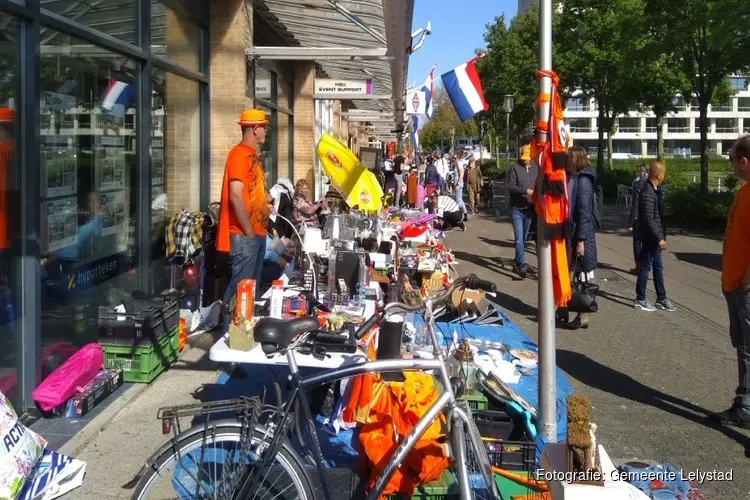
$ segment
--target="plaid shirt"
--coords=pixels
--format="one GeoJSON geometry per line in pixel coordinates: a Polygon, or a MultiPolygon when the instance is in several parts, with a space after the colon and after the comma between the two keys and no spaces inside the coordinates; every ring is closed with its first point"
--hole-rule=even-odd
{"type": "Polygon", "coordinates": [[[201,212],[190,213],[183,209],[180,213],[175,215],[170,221],[166,228],[165,240],[166,246],[166,255],[167,259],[181,258],[185,264],[191,264],[194,257],[198,254],[202,247],[203,225],[205,214],[201,212]]]}

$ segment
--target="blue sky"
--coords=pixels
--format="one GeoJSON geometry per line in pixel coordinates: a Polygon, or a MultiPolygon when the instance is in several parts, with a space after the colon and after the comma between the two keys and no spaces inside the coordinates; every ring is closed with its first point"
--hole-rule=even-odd
{"type": "Polygon", "coordinates": [[[410,57],[407,85],[423,83],[433,65],[438,64],[434,74],[436,78],[472,57],[476,48],[484,47],[483,36],[486,24],[493,22],[496,16],[505,13],[506,21],[511,19],[517,12],[518,0],[416,0],[413,18],[413,31],[426,25],[430,20],[432,32],[426,39],[424,45],[410,57]]]}

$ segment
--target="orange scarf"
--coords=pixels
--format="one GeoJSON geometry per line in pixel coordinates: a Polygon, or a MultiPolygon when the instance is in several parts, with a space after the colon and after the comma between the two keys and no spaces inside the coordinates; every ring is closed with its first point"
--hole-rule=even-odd
{"type": "Polygon", "coordinates": [[[540,94],[537,103],[538,107],[550,102],[550,112],[547,120],[541,119],[536,122],[537,134],[531,146],[533,160],[538,162],[543,175],[542,185],[537,187],[534,196],[537,216],[544,218],[546,224],[543,237],[551,242],[554,299],[557,307],[565,307],[572,296],[565,240],[569,206],[566,171],[569,136],[565,127],[562,108],[557,91],[559,77],[552,71],[540,70],[537,74],[537,78],[550,77],[552,81],[551,94],[540,94]]]}

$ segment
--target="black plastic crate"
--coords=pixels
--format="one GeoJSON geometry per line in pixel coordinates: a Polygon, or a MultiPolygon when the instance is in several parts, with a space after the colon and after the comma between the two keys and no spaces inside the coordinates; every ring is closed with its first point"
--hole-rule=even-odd
{"type": "Polygon", "coordinates": [[[520,426],[515,426],[512,418],[503,411],[483,410],[472,410],[472,416],[482,437],[491,439],[484,442],[492,465],[508,470],[517,471],[534,471],[536,466],[536,444],[534,440],[529,439],[524,429],[520,426]]]}
{"type": "Polygon", "coordinates": [[[118,312],[109,307],[100,307],[98,319],[100,338],[106,339],[107,344],[126,345],[134,345],[153,344],[165,335],[170,334],[178,325],[180,307],[184,293],[180,292],[158,295],[149,295],[142,292],[133,292],[133,296],[123,302],[127,312],[123,313],[118,312]]]}

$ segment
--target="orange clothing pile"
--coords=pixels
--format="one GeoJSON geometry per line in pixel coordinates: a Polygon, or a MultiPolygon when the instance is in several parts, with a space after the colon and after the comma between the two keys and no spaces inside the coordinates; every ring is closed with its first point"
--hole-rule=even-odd
{"type": "MultiPolygon", "coordinates": [[[[353,380],[353,386],[346,412],[363,425],[359,434],[360,443],[369,473],[367,488],[371,489],[395,451],[419,419],[439,397],[438,387],[430,375],[417,372],[404,372],[405,382],[387,384],[376,374],[360,375],[353,380]]],[[[440,441],[445,436],[446,418],[442,415],[425,432],[383,490],[381,498],[393,493],[400,493],[411,497],[415,488],[424,483],[438,479],[449,464],[446,447],[440,441]]]]}
{"type": "Polygon", "coordinates": [[[230,205],[229,196],[229,186],[231,181],[236,180],[242,181],[244,186],[243,197],[244,204],[249,217],[252,228],[256,236],[265,237],[267,232],[267,225],[270,214],[270,208],[267,201],[264,171],[258,159],[256,151],[245,144],[239,143],[230,150],[226,163],[221,196],[221,202],[216,245],[217,250],[223,252],[229,252],[229,234],[245,234],[230,205]]]}
{"type": "Polygon", "coordinates": [[[724,291],[732,291],[740,287],[744,276],[750,264],[750,183],[745,183],[738,191],[728,214],[727,224],[724,238],[722,284],[724,291]]]}

